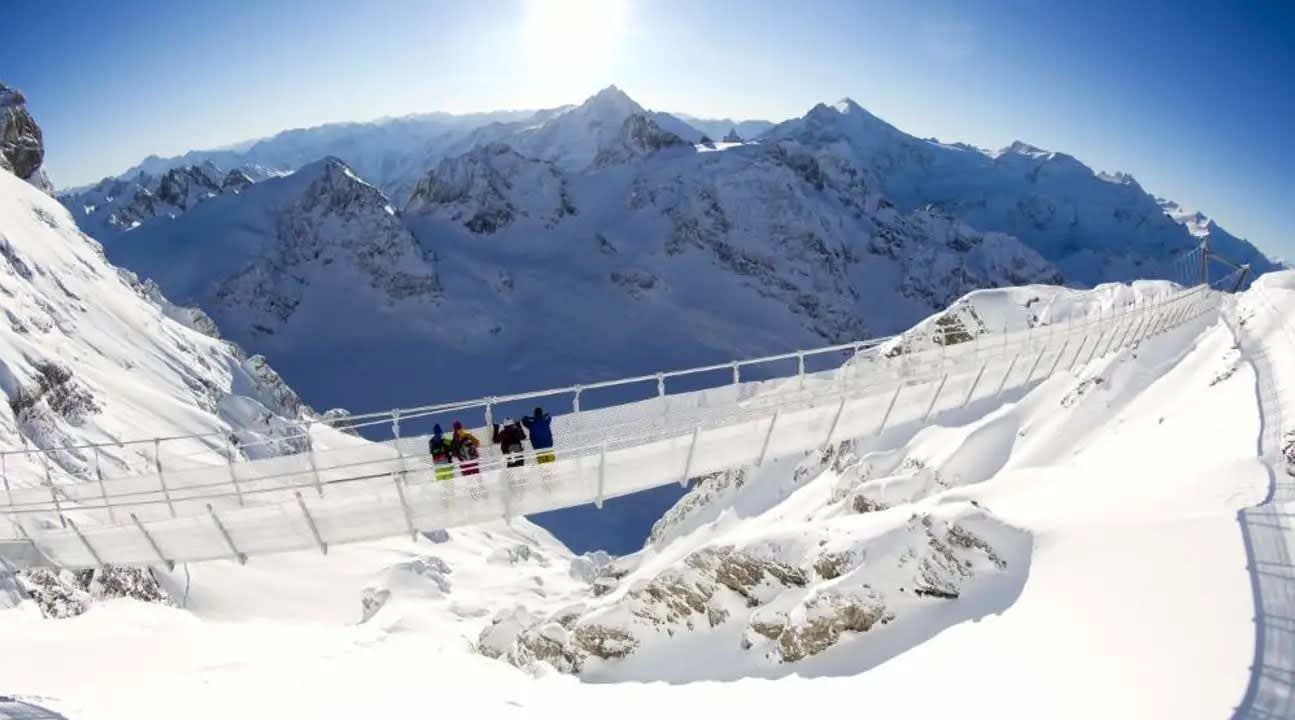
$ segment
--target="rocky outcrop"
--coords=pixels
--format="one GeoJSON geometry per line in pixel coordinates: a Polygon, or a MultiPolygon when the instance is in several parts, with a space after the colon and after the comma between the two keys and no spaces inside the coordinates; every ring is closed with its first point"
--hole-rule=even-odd
{"type": "Polygon", "coordinates": [[[593,162],[593,167],[600,168],[636,161],[654,153],[671,148],[686,148],[691,146],[679,136],[663,129],[652,119],[641,113],[635,113],[625,119],[619,133],[613,141],[601,147],[593,162]]]}
{"type": "Polygon", "coordinates": [[[474,234],[493,234],[519,220],[531,220],[550,230],[564,218],[577,212],[568,192],[565,174],[552,163],[522,156],[506,144],[493,143],[474,149],[458,158],[444,160],[416,186],[404,212],[413,215],[439,215],[461,224],[474,234]]]}
{"type": "Polygon", "coordinates": [[[866,634],[876,626],[902,620],[907,612],[926,604],[954,600],[979,576],[1006,572],[1007,560],[982,532],[1005,534],[1005,528],[981,509],[969,505],[953,512],[916,514],[877,535],[853,538],[817,525],[740,546],[723,544],[704,546],[686,555],[680,563],[642,579],[590,606],[572,608],[547,617],[516,610],[501,614],[481,635],[477,644],[483,653],[522,666],[542,660],[565,672],[581,673],[592,662],[613,662],[635,652],[653,637],[668,639],[685,633],[729,632],[737,622],[743,649],[774,663],[793,663],[823,652],[852,636],[866,634]]]}
{"type": "Polygon", "coordinates": [[[42,131],[26,108],[24,94],[0,83],[0,170],[8,171],[46,192],[52,192],[53,187],[43,169],[44,151],[42,131]]]}
{"type": "Polygon", "coordinates": [[[17,574],[18,585],[23,595],[35,602],[45,617],[52,619],[65,619],[82,614],[96,601],[117,598],[125,598],[173,606],[174,602],[161,588],[151,570],[110,566],[103,569],[74,571],[41,569],[21,571],[17,574]]]}
{"type": "Polygon", "coordinates": [[[291,320],[314,283],[346,267],[388,302],[434,300],[442,289],[432,259],[401,222],[382,193],[353,174],[347,166],[331,158],[298,172],[313,178],[296,199],[278,212],[273,237],[267,240],[258,256],[251,259],[238,273],[221,283],[211,300],[221,318],[235,313],[257,336],[273,335],[291,320]]]}

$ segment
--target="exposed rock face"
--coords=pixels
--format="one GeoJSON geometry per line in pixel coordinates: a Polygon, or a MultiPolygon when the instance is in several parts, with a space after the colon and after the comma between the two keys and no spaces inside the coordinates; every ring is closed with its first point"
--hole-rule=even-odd
{"type": "Polygon", "coordinates": [[[530,219],[551,230],[563,218],[577,212],[568,193],[565,175],[553,163],[524,157],[507,145],[492,143],[475,149],[458,158],[444,160],[416,186],[405,211],[411,214],[436,214],[461,223],[474,234],[493,234],[521,219],[530,219]]]}
{"type": "Polygon", "coordinates": [[[211,301],[221,318],[238,314],[242,322],[258,335],[272,335],[292,320],[300,304],[316,284],[327,284],[328,277],[346,267],[388,302],[435,298],[441,287],[431,259],[402,224],[384,195],[358,178],[340,161],[329,159],[300,172],[315,175],[298,199],[280,212],[275,223],[275,236],[267,241],[260,252],[235,275],[220,284],[211,301]]]}
{"type": "Polygon", "coordinates": [[[66,571],[41,569],[19,572],[17,576],[19,586],[25,595],[36,602],[44,616],[51,619],[64,619],[83,614],[94,601],[115,598],[126,598],[168,605],[175,603],[159,586],[149,569],[110,567],[101,570],[66,571]]]}
{"type": "Polygon", "coordinates": [[[662,129],[655,121],[641,113],[635,113],[626,118],[616,139],[601,148],[593,163],[593,167],[605,167],[634,161],[663,150],[671,148],[687,148],[689,144],[677,135],[662,129]]]}
{"type": "Polygon", "coordinates": [[[980,532],[1001,533],[1004,528],[983,510],[967,505],[957,511],[914,515],[875,535],[852,537],[824,526],[804,526],[742,546],[724,544],[701,546],[675,565],[610,594],[586,608],[574,608],[546,618],[517,609],[500,615],[482,634],[477,644],[483,653],[522,666],[542,660],[565,672],[580,673],[592,663],[613,662],[638,651],[651,636],[668,638],[687,633],[737,632],[745,649],[772,663],[793,663],[828,650],[846,638],[903,618],[913,607],[956,599],[979,576],[1005,572],[1008,561],[980,532]]]}
{"type": "Polygon", "coordinates": [[[6,170],[46,192],[52,192],[53,188],[42,167],[44,156],[42,132],[26,108],[23,94],[0,83],[0,170],[6,170]]]}
{"type": "Polygon", "coordinates": [[[105,178],[94,186],[77,192],[60,194],[59,199],[71,212],[85,231],[101,240],[110,241],[117,235],[134,229],[156,218],[176,218],[201,204],[226,194],[236,194],[269,175],[264,170],[253,168],[234,168],[227,172],[209,161],[203,163],[175,166],[156,175],[140,172],[130,177],[105,178]]]}

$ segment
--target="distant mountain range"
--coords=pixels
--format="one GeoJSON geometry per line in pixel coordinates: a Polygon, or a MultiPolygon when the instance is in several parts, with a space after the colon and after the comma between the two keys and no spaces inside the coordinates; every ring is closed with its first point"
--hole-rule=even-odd
{"type": "MultiPolygon", "coordinates": [[[[175,301],[202,307],[231,339],[269,357],[292,385],[314,404],[367,410],[564,385],[868,337],[901,330],[975,288],[1038,283],[1088,284],[1174,275],[1179,256],[1197,247],[1199,228],[1180,223],[1130,177],[1097,174],[1072,157],[1017,143],[996,153],[914,138],[848,101],[817,105],[802,117],[765,128],[731,124],[720,139],[702,122],[646,109],[611,86],[578,105],[530,113],[424,117],[292,131],[247,147],[145,162],[140,169],[61,198],[115,262],[153,280],[175,301]]],[[[624,514],[587,512],[559,534],[579,550],[581,526],[593,537],[618,524],[629,548],[677,494],[667,492],[659,502],[641,499],[624,514]]],[[[1256,248],[1211,226],[1216,249],[1261,271],[1274,267],[1256,248]]]]}

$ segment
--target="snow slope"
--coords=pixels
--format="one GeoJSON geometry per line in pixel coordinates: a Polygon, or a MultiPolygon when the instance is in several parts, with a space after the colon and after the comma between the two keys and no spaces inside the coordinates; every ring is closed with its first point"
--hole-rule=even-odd
{"type": "MultiPolygon", "coordinates": [[[[626,559],[572,558],[532,529],[481,528],[425,539],[348,547],[330,556],[286,555],[247,565],[208,563],[191,568],[188,610],[118,600],[55,624],[22,611],[0,612],[0,675],[8,691],[80,718],[168,717],[182,701],[189,716],[348,717],[360,712],[398,714],[427,701],[430,681],[436,702],[487,717],[565,717],[606,712],[653,718],[670,707],[766,717],[830,713],[861,701],[876,714],[930,717],[1219,717],[1243,702],[1255,655],[1254,598],[1236,511],[1265,501],[1272,479],[1254,443],[1275,418],[1255,387],[1270,385],[1283,406],[1291,399],[1285,364],[1252,364],[1255,351],[1278,363],[1294,348],[1281,320],[1295,309],[1294,275],[1268,277],[1223,314],[1246,334],[1239,352],[1230,325],[1206,318],[1072,373],[1063,371],[1025,395],[881,446],[856,440],[808,458],[703,481],[663,521],[650,548],[626,559]],[[537,661],[536,652],[564,669],[559,648],[593,618],[640,641],[625,657],[582,659],[583,684],[537,661]],[[694,588],[718,567],[729,567],[704,605],[647,603],[658,623],[635,627],[628,596],[652,597],[651,588],[694,588]],[[512,654],[528,671],[480,655],[510,648],[498,634],[530,627],[532,655],[512,654]],[[830,598],[880,599],[892,616],[870,625],[830,598]],[[828,644],[786,644],[779,635],[794,627],[834,627],[828,644]],[[817,648],[815,654],[790,662],[786,649],[817,648]],[[390,592],[365,622],[365,598],[380,597],[390,592]],[[137,650],[129,656],[102,649],[124,644],[137,650]],[[690,571],[683,586],[662,581],[690,571]],[[984,543],[950,532],[950,522],[984,543]]],[[[992,323],[1031,322],[1038,308],[1012,290],[976,293],[965,302],[992,323]]],[[[1057,314],[1104,306],[1137,289],[1109,286],[1094,292],[1033,290],[1057,314]]],[[[622,638],[582,634],[605,655],[620,654],[622,638]]],[[[1292,656],[1278,654],[1261,678],[1291,668],[1292,656]]],[[[1269,604],[1261,608],[1274,622],[1291,608],[1269,604]]],[[[179,594],[183,573],[167,582],[179,594]]]]}
{"type": "MultiPolygon", "coordinates": [[[[70,213],[53,198],[7,172],[0,172],[0,363],[0,391],[7,401],[0,413],[0,450],[5,451],[3,467],[5,482],[14,487],[39,484],[52,472],[91,478],[97,462],[107,472],[144,472],[156,467],[153,443],[109,447],[96,454],[77,445],[141,440],[187,433],[212,432],[227,436],[235,448],[295,433],[299,420],[315,414],[260,356],[248,357],[239,347],[220,338],[213,322],[202,312],[170,303],[156,286],[108,263],[99,244],[79,231],[70,213]],[[67,449],[51,454],[48,471],[39,456],[21,453],[26,448],[67,449]]],[[[227,450],[219,435],[209,441],[169,444],[168,452],[181,455],[203,451],[218,457],[227,450]]],[[[272,444],[256,446],[255,453],[274,452],[272,444]]]]}

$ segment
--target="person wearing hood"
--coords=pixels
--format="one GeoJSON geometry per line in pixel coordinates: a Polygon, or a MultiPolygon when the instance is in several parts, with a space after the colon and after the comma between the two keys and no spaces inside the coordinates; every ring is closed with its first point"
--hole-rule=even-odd
{"type": "Polygon", "coordinates": [[[432,457],[436,481],[454,478],[454,461],[451,449],[451,443],[443,434],[442,426],[435,424],[433,430],[433,434],[429,441],[429,452],[432,457]]]}
{"type": "Polygon", "coordinates": [[[507,467],[520,467],[524,465],[524,447],[523,443],[526,439],[525,431],[520,423],[508,418],[502,425],[494,423],[492,433],[492,441],[500,446],[501,451],[506,459],[507,467]]]}
{"type": "Polygon", "coordinates": [[[532,446],[536,452],[536,463],[545,464],[554,462],[555,458],[554,454],[551,450],[554,444],[551,426],[552,419],[550,415],[544,412],[541,407],[536,407],[532,415],[523,418],[522,422],[526,429],[530,431],[530,438],[532,446]]]}
{"type": "Polygon", "coordinates": [[[479,474],[479,466],[478,462],[480,442],[477,437],[464,428],[461,422],[456,420],[453,424],[453,434],[450,444],[452,456],[459,460],[460,473],[464,476],[479,474]]]}

